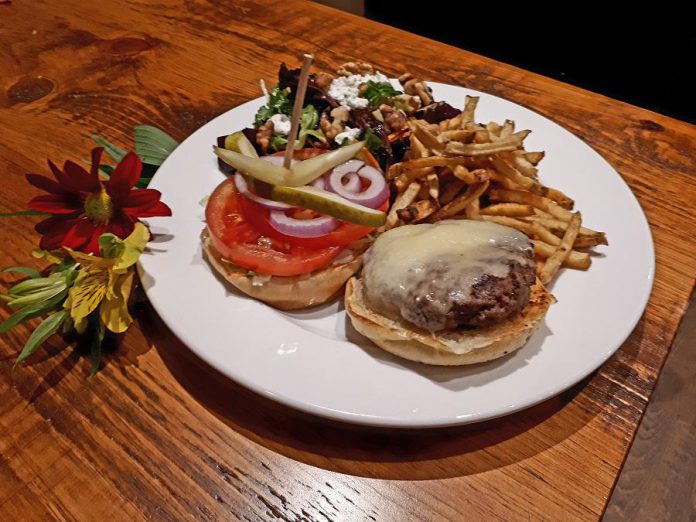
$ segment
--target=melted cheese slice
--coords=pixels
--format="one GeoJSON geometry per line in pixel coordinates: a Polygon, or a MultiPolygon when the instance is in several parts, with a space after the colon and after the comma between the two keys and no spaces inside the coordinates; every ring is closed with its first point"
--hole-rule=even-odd
{"type": "Polygon", "coordinates": [[[407,319],[416,313],[421,299],[430,299],[429,307],[438,306],[443,316],[451,309],[452,300],[464,300],[468,298],[474,285],[486,274],[501,278],[508,276],[511,261],[525,264],[529,262],[530,241],[524,234],[514,229],[489,222],[466,220],[447,220],[432,224],[408,225],[393,229],[381,235],[366,254],[363,275],[366,302],[376,311],[394,319],[407,319]]]}

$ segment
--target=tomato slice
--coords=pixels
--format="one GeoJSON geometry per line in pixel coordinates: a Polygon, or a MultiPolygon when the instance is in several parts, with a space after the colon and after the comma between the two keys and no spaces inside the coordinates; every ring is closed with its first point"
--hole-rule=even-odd
{"type": "MultiPolygon", "coordinates": [[[[261,205],[244,197],[239,197],[239,203],[243,213],[250,224],[265,236],[284,242],[299,246],[311,248],[322,248],[332,246],[344,246],[368,235],[374,228],[357,225],[341,221],[339,227],[325,236],[310,238],[302,238],[286,235],[273,228],[269,222],[270,211],[261,205]]],[[[385,201],[379,210],[386,211],[390,202],[385,201]]]]}
{"type": "Polygon", "coordinates": [[[309,248],[266,237],[246,219],[246,215],[239,202],[247,200],[237,193],[232,179],[228,178],[215,189],[208,202],[206,209],[206,220],[212,243],[222,256],[240,266],[264,275],[291,276],[309,273],[325,266],[344,249],[339,246],[331,246],[319,248],[309,248]]]}

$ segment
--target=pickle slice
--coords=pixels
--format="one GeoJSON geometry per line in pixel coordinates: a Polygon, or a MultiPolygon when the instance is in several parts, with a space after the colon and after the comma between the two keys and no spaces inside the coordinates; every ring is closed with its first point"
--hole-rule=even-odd
{"type": "Polygon", "coordinates": [[[286,186],[297,187],[309,184],[321,175],[353,158],[363,147],[366,142],[362,141],[313,157],[297,163],[291,168],[292,174],[285,184],[286,186]]]}
{"type": "Polygon", "coordinates": [[[295,187],[281,186],[272,186],[270,192],[271,199],[299,207],[313,210],[353,224],[370,227],[378,227],[384,224],[386,220],[386,214],[382,211],[369,208],[352,202],[334,193],[310,186],[295,187]]]}
{"type": "Polygon", "coordinates": [[[226,163],[239,171],[252,177],[260,181],[274,185],[279,185],[286,184],[287,180],[290,176],[291,170],[271,163],[262,159],[245,156],[244,154],[214,146],[214,151],[216,155],[226,163]]]}
{"type": "Polygon", "coordinates": [[[255,148],[242,131],[238,131],[226,136],[224,143],[224,148],[241,154],[248,157],[259,158],[255,148]]]}

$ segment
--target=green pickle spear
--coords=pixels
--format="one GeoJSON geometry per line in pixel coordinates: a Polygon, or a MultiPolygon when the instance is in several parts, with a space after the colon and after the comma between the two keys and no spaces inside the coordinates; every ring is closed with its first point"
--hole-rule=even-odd
{"type": "Polygon", "coordinates": [[[226,136],[224,143],[224,148],[244,155],[250,157],[257,158],[259,157],[254,147],[241,130],[226,136]]]}
{"type": "Polygon", "coordinates": [[[358,225],[370,227],[378,227],[384,224],[386,220],[386,214],[382,211],[369,208],[352,202],[336,194],[311,186],[294,187],[280,186],[272,186],[270,193],[271,199],[289,204],[298,207],[305,208],[329,215],[341,220],[358,225]]]}

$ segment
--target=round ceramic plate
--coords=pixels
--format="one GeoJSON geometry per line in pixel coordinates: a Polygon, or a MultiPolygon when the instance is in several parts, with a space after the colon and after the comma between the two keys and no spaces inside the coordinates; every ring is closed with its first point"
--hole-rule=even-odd
{"type": "Polygon", "coordinates": [[[455,86],[432,83],[434,98],[462,108],[466,94],[480,96],[476,117],[479,122],[515,120],[517,129],[532,129],[524,144],[529,151],[545,150],[547,155],[540,165],[540,179],[574,198],[587,226],[606,231],[611,247],[600,247],[588,272],[563,269],[551,288],[558,301],[550,310],[545,321],[525,347],[510,356],[492,362],[468,367],[436,367],[407,362],[380,350],[353,330],[340,301],[295,313],[281,312],[240,294],[216,276],[202,256],[199,235],[204,226],[204,209],[201,202],[225,176],[219,172],[212,150],[216,137],[249,126],[263,99],[256,99],[222,114],[189,136],[162,165],[150,186],[163,192],[163,199],[173,209],[173,217],[149,220],[157,240],[141,259],[140,269],[144,287],[154,308],[174,333],[203,360],[242,385],[291,407],[325,417],[367,425],[418,428],[471,423],[512,413],[554,396],[590,374],[618,349],[640,319],[651,291],[654,267],[653,243],[647,221],[635,197],[616,171],[589,146],[560,126],[530,110],[500,98],[455,86]]]}

